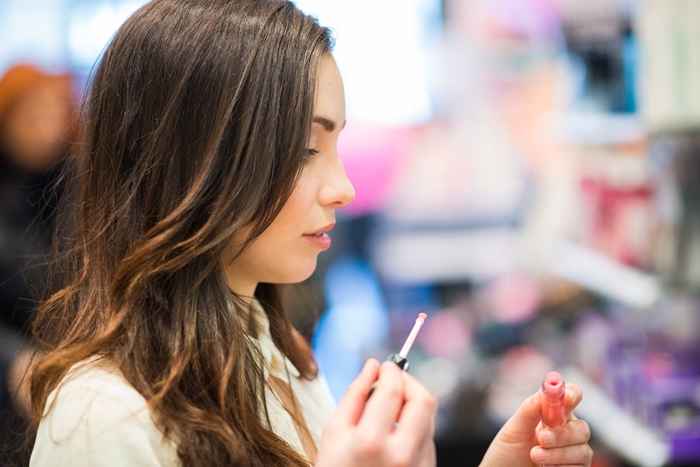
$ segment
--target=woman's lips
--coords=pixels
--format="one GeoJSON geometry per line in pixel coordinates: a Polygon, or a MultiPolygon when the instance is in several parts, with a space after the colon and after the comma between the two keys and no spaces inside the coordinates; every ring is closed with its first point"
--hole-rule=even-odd
{"type": "Polygon", "coordinates": [[[332,243],[331,237],[326,232],[322,232],[317,234],[306,234],[302,236],[313,244],[322,250],[326,250],[330,248],[332,243]]]}
{"type": "Polygon", "coordinates": [[[316,246],[322,250],[326,250],[330,248],[332,241],[329,234],[335,227],[335,223],[333,222],[313,232],[308,234],[304,234],[303,237],[310,241],[316,246]]]}
{"type": "Polygon", "coordinates": [[[328,233],[334,229],[335,227],[335,223],[333,222],[321,228],[309,233],[303,235],[318,235],[324,233],[328,233]]]}

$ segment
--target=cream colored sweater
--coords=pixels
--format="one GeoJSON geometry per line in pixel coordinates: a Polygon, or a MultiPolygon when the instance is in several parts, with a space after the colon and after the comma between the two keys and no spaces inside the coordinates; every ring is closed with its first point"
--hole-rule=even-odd
{"type": "MultiPolygon", "coordinates": [[[[180,466],[174,443],[164,438],[153,423],[144,398],[114,369],[92,359],[76,365],[49,397],[44,419],[40,423],[29,467],[146,467],[171,467],[180,466]]],[[[298,372],[273,344],[266,315],[258,303],[254,302],[253,310],[260,329],[259,338],[250,340],[259,346],[265,359],[266,377],[274,390],[266,389],[266,396],[272,430],[306,458],[312,460],[323,427],[334,410],[335,403],[325,380],[321,375],[312,381],[301,379],[298,372]],[[300,405],[308,430],[299,429],[285,408],[285,392],[289,386],[278,384],[286,379],[285,364],[291,377],[291,387],[300,405]]]]}

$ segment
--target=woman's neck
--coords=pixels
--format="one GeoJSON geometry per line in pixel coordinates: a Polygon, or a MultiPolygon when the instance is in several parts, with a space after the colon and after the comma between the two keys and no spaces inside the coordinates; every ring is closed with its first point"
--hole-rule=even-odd
{"type": "Polygon", "coordinates": [[[249,303],[253,300],[258,283],[257,281],[246,280],[244,276],[240,274],[233,274],[232,271],[227,271],[226,276],[227,284],[231,291],[246,302],[249,303]]]}

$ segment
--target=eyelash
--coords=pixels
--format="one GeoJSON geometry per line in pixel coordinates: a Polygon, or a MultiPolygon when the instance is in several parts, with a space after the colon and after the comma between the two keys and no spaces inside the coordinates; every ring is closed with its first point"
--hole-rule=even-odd
{"type": "Polygon", "coordinates": [[[319,154],[320,151],[313,149],[308,148],[307,150],[306,148],[306,155],[305,153],[306,159],[310,159],[319,154]]]}

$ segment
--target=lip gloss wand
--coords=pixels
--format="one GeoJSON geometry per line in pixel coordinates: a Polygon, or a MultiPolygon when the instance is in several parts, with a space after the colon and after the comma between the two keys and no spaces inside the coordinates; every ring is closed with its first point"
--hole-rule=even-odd
{"type": "Polygon", "coordinates": [[[403,346],[398,354],[392,354],[387,357],[387,361],[392,361],[403,370],[407,371],[409,367],[409,363],[407,356],[411,348],[412,347],[419,332],[427,318],[427,313],[421,312],[418,316],[411,331],[410,332],[403,346]]]}
{"type": "MultiPolygon", "coordinates": [[[[418,316],[411,331],[410,332],[403,346],[398,354],[393,353],[388,356],[386,360],[395,363],[398,367],[404,371],[408,371],[409,363],[407,356],[411,348],[412,347],[419,332],[427,318],[427,313],[421,312],[418,316]]],[[[369,393],[368,398],[373,394],[377,383],[375,382],[372,386],[369,393]]]]}

